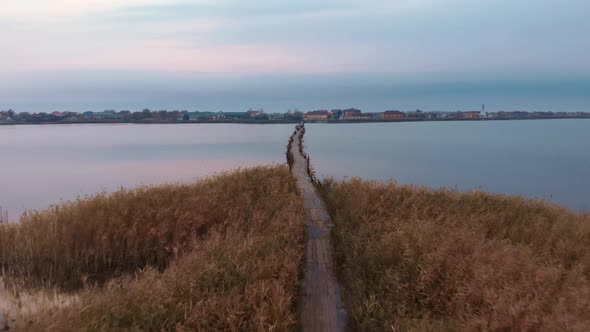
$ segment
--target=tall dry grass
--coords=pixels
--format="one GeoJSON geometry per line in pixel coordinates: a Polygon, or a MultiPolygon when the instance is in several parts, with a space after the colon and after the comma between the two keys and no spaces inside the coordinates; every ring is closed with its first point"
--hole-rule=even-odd
{"type": "Polygon", "coordinates": [[[435,190],[385,183],[367,182],[354,179],[346,182],[325,181],[323,192],[335,225],[333,232],[337,270],[343,289],[343,296],[349,315],[349,330],[441,330],[556,331],[561,330],[590,331],[590,216],[570,212],[563,208],[539,201],[477,192],[463,193],[446,190],[435,190]]]}
{"type": "Polygon", "coordinates": [[[30,331],[119,330],[284,330],[293,328],[296,320],[294,307],[299,269],[303,254],[304,220],[302,201],[287,167],[277,166],[243,170],[188,185],[169,185],[119,191],[110,195],[103,194],[54,207],[46,211],[27,214],[17,225],[3,225],[0,229],[0,263],[8,275],[8,280],[25,279],[28,286],[57,286],[74,290],[86,285],[76,296],[77,300],[65,307],[42,309],[34,314],[17,317],[17,329],[30,331]]]}
{"type": "Polygon", "coordinates": [[[3,224],[8,223],[8,212],[2,209],[1,205],[0,208],[0,224],[3,224]]]}

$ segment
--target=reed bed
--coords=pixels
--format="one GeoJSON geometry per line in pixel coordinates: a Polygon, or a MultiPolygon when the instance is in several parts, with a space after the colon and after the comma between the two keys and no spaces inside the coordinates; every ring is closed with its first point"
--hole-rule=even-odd
{"type": "Polygon", "coordinates": [[[27,213],[18,224],[1,225],[0,230],[0,264],[9,283],[19,280],[22,289],[57,287],[75,292],[75,301],[65,307],[40,309],[33,314],[20,314],[16,321],[17,330],[35,331],[120,330],[182,331],[197,330],[293,330],[296,321],[295,302],[299,271],[303,257],[304,219],[302,201],[287,167],[277,166],[242,170],[187,185],[166,185],[119,191],[112,194],[101,194],[53,207],[46,211],[27,213]]]}
{"type": "Polygon", "coordinates": [[[8,223],[8,213],[5,209],[4,211],[0,205],[0,225],[3,224],[8,223]]]}
{"type": "Polygon", "coordinates": [[[334,222],[333,236],[338,277],[343,285],[343,298],[349,314],[348,329],[353,330],[375,331],[382,330],[406,331],[441,330],[544,331],[589,331],[590,325],[590,216],[571,212],[561,207],[535,200],[476,192],[462,193],[450,190],[436,190],[353,179],[349,181],[324,180],[322,190],[334,222]]]}

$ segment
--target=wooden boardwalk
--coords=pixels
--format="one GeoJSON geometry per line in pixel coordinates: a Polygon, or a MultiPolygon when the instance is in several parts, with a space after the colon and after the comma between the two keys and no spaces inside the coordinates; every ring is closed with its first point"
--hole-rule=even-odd
{"type": "Polygon", "coordinates": [[[331,221],[323,203],[316,190],[307,171],[307,162],[304,155],[299,151],[300,140],[299,135],[302,130],[298,129],[294,135],[291,147],[293,158],[292,170],[305,203],[307,238],[305,274],[301,305],[301,326],[304,331],[343,331],[345,327],[346,315],[340,296],[340,290],[333,271],[332,254],[332,248],[330,240],[331,221]]]}

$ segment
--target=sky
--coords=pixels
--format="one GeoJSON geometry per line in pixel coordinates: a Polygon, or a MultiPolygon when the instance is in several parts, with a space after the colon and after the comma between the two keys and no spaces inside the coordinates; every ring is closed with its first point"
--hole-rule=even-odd
{"type": "Polygon", "coordinates": [[[590,2],[585,0],[280,0],[21,0],[3,2],[0,6],[0,72],[4,78],[0,83],[0,109],[11,107],[23,111],[55,109],[168,107],[243,108],[260,105],[276,109],[292,107],[319,107],[342,100],[375,109],[391,104],[390,95],[407,107],[428,100],[426,107],[443,109],[469,106],[479,99],[476,94],[504,96],[504,92],[512,92],[498,107],[556,108],[560,105],[579,110],[590,104],[582,92],[590,85],[590,19],[590,2]],[[531,102],[531,96],[544,96],[554,88],[563,94],[552,101],[531,102]],[[470,92],[464,82],[473,82],[487,91],[470,92]],[[355,91],[364,91],[358,99],[348,98],[355,91]],[[514,97],[514,90],[515,85],[524,91],[514,97]],[[440,91],[448,91],[444,98],[436,98],[440,91]]]}

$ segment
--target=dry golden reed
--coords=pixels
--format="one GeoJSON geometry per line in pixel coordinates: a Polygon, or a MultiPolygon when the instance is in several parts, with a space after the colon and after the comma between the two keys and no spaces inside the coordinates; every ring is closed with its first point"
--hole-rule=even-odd
{"type": "Polygon", "coordinates": [[[0,207],[0,224],[8,223],[8,215],[7,211],[3,210],[1,206],[0,207]]]}
{"type": "Polygon", "coordinates": [[[31,331],[124,330],[177,331],[210,330],[293,330],[296,321],[295,306],[297,282],[303,255],[304,221],[302,201],[287,167],[277,166],[242,170],[188,185],[165,185],[98,195],[25,215],[17,225],[3,225],[0,229],[0,263],[8,275],[8,280],[24,279],[27,286],[56,286],[68,289],[80,289],[71,305],[65,307],[42,309],[34,314],[16,318],[17,329],[31,331]]]}
{"type": "Polygon", "coordinates": [[[556,331],[561,330],[590,331],[590,216],[570,212],[563,208],[540,201],[478,192],[461,193],[448,190],[433,190],[390,183],[367,182],[354,179],[341,182],[325,181],[323,194],[327,201],[335,226],[333,234],[337,272],[343,287],[343,296],[349,315],[349,329],[370,331],[385,330],[433,330],[556,331]]]}

